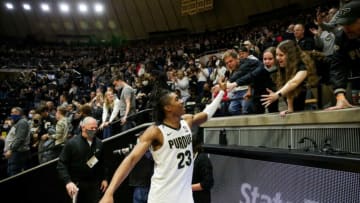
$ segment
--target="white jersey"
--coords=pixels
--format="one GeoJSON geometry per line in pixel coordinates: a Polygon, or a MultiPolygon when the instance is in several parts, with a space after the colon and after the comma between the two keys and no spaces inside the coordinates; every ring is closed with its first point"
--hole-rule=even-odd
{"type": "Polygon", "coordinates": [[[179,129],[175,129],[163,124],[158,126],[163,136],[164,143],[158,150],[154,151],[150,148],[155,164],[154,167],[154,173],[151,179],[151,185],[147,203],[193,203],[192,190],[191,186],[192,182],[193,162],[192,135],[191,130],[185,120],[181,120],[179,129]]]}

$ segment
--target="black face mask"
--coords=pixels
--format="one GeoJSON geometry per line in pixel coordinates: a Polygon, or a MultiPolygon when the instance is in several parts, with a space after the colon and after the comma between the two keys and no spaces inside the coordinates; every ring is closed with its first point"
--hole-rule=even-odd
{"type": "Polygon", "coordinates": [[[86,134],[87,132],[88,137],[93,138],[94,138],[96,134],[96,130],[92,130],[86,129],[86,134]]]}
{"type": "Polygon", "coordinates": [[[40,125],[40,121],[38,120],[33,120],[32,126],[34,127],[38,127],[40,125]]]}

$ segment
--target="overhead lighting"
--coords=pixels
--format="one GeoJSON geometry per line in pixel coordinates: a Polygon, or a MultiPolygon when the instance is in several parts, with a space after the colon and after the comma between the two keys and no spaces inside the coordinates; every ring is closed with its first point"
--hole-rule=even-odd
{"type": "Polygon", "coordinates": [[[78,6],[79,11],[82,13],[86,13],[88,10],[88,6],[84,3],[79,3],[78,6]]]}
{"type": "Polygon", "coordinates": [[[50,6],[46,3],[42,3],[40,6],[43,11],[45,12],[49,12],[50,10],[50,6]]]}
{"type": "Polygon", "coordinates": [[[5,7],[9,10],[13,10],[14,8],[13,4],[11,3],[5,3],[5,7]]]}
{"type": "Polygon", "coordinates": [[[59,6],[60,11],[64,13],[68,13],[70,10],[70,8],[68,4],[66,3],[60,3],[59,6]]]}
{"type": "Polygon", "coordinates": [[[94,6],[94,11],[97,13],[103,13],[104,9],[104,8],[103,4],[99,3],[95,3],[94,6]]]}
{"type": "Polygon", "coordinates": [[[26,3],[24,3],[23,6],[24,10],[31,10],[31,8],[30,4],[26,3]]]}

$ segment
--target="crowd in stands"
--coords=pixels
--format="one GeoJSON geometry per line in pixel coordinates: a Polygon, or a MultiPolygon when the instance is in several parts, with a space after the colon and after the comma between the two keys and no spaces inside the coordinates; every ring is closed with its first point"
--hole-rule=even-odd
{"type": "MultiPolygon", "coordinates": [[[[241,26],[224,30],[153,40],[141,40],[118,47],[104,46],[70,46],[55,44],[36,45],[3,43],[0,47],[0,61],[1,69],[22,69],[14,79],[10,77],[0,81],[1,130],[4,134],[8,133],[12,124],[10,117],[10,108],[20,106],[29,122],[31,138],[31,153],[47,150],[47,140],[57,140],[58,129],[62,128],[61,133],[65,136],[59,144],[79,133],[81,119],[89,115],[93,116],[97,120],[102,131],[98,136],[105,139],[115,132],[107,128],[115,120],[120,119],[122,124],[126,123],[126,117],[151,107],[151,92],[154,87],[165,87],[177,92],[183,100],[188,111],[196,112],[205,107],[220,88],[227,90],[221,108],[217,111],[218,116],[279,112],[277,101],[280,97],[284,97],[288,107],[281,115],[297,111],[305,110],[305,100],[315,96],[318,100],[317,109],[324,109],[335,104],[335,96],[323,102],[321,95],[313,94],[312,89],[322,90],[331,83],[330,64],[334,58],[327,59],[326,56],[332,56],[338,48],[335,42],[336,32],[342,29],[326,30],[319,25],[330,21],[336,11],[336,7],[329,6],[316,10],[306,11],[285,19],[275,19],[262,24],[241,26]],[[228,50],[221,58],[223,51],[228,50]]],[[[40,154],[37,160],[32,165],[45,162],[58,155],[58,148],[54,151],[40,154]]],[[[350,72],[358,85],[359,78],[356,71],[350,72]]],[[[359,67],[359,50],[355,64],[359,67]]],[[[54,142],[49,142],[48,145],[59,145],[54,142]]],[[[358,86],[353,86],[353,90],[359,90],[358,86]]],[[[350,101],[354,106],[356,101],[350,101]]]]}

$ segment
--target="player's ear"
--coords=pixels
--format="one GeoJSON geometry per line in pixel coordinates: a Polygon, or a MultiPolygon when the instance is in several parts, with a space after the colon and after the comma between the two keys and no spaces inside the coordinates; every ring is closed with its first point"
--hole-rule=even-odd
{"type": "Polygon", "coordinates": [[[164,110],[166,111],[170,111],[171,110],[171,106],[169,105],[164,105],[164,110]]]}

